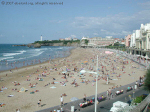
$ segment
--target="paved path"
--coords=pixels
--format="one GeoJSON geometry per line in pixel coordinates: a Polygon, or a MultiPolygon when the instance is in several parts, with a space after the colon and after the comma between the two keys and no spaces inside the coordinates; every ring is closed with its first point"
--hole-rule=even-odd
{"type": "MultiPolygon", "coordinates": [[[[125,94],[121,95],[118,96],[108,101],[109,100],[104,101],[99,104],[98,104],[97,108],[97,112],[109,112],[111,108],[112,107],[114,102],[118,101],[127,102],[125,103],[129,102],[130,98],[127,96],[131,95],[132,99],[134,97],[134,98],[143,94],[147,94],[149,93],[144,90],[142,89],[144,88],[135,90],[134,96],[133,95],[133,91],[131,91],[125,94]]],[[[87,107],[84,109],[80,111],[84,112],[94,112],[94,106],[90,106],[88,107],[87,107]]]]}

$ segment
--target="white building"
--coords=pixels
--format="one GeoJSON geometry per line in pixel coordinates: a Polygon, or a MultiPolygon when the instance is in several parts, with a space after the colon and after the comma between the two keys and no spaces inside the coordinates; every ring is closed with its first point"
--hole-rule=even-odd
{"type": "Polygon", "coordinates": [[[92,45],[101,46],[107,46],[111,44],[114,44],[114,38],[111,36],[107,36],[106,38],[98,37],[94,37],[89,39],[89,41],[88,45],[92,45]]]}
{"type": "Polygon", "coordinates": [[[73,40],[70,38],[65,38],[65,40],[73,40]]]}
{"type": "Polygon", "coordinates": [[[135,30],[131,36],[130,47],[128,52],[130,52],[132,54],[137,54],[149,57],[150,59],[150,23],[148,23],[144,25],[142,23],[141,26],[139,30],[135,30]]]}

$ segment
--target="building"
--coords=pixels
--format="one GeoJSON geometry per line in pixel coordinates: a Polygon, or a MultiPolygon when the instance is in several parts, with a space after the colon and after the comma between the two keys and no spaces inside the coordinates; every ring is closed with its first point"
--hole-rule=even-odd
{"type": "Polygon", "coordinates": [[[92,47],[97,46],[95,47],[100,47],[107,46],[111,44],[114,44],[114,38],[111,36],[106,36],[106,38],[99,37],[95,37],[91,38],[83,37],[81,40],[81,46],[86,45],[84,43],[84,42],[87,38],[88,42],[88,45],[85,46],[91,47],[90,46],[92,47]]]}
{"type": "Polygon", "coordinates": [[[114,44],[114,38],[113,40],[112,36],[107,37],[109,36],[104,37],[106,38],[98,37],[94,37],[89,39],[89,43],[87,44],[91,45],[95,45],[100,47],[103,46],[107,46],[111,44],[114,44]]]}
{"type": "Polygon", "coordinates": [[[124,44],[125,46],[125,40],[121,40],[121,43],[119,44],[124,44]]]}
{"type": "Polygon", "coordinates": [[[129,35],[125,37],[125,45],[126,47],[130,47],[131,35],[129,35]]]}
{"type": "Polygon", "coordinates": [[[130,46],[131,47],[127,48],[127,52],[131,54],[139,55],[150,58],[150,23],[148,23],[144,25],[142,23],[140,29],[138,30],[133,31],[133,34],[131,34],[131,40],[130,38],[131,42],[130,40],[130,46]]]}
{"type": "Polygon", "coordinates": [[[78,40],[77,38],[73,38],[73,41],[78,40]]]}
{"type": "Polygon", "coordinates": [[[65,40],[73,40],[70,38],[65,38],[65,40]]]}
{"type": "Polygon", "coordinates": [[[66,40],[61,38],[58,40],[62,41],[66,40]]]}
{"type": "Polygon", "coordinates": [[[114,43],[115,43],[119,42],[120,44],[120,39],[118,38],[114,38],[114,43]]]}

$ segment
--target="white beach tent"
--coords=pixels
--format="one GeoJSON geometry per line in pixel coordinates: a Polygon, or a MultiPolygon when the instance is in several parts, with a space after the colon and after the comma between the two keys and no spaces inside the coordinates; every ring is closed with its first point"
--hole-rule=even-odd
{"type": "Polygon", "coordinates": [[[86,71],[85,70],[81,70],[80,73],[81,74],[86,73],[86,71]]]}
{"type": "Polygon", "coordinates": [[[111,112],[119,112],[121,109],[117,107],[112,107],[110,111],[111,112]]]}
{"type": "Polygon", "coordinates": [[[113,103],[113,107],[111,108],[110,112],[118,112],[127,107],[129,107],[129,104],[124,102],[118,101],[117,101],[113,103]]]}

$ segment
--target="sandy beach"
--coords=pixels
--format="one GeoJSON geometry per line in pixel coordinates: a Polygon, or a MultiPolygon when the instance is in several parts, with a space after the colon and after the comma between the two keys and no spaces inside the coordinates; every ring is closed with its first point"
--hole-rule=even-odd
{"type": "Polygon", "coordinates": [[[95,74],[85,73],[81,74],[80,71],[84,69],[84,70],[89,71],[96,71],[97,54],[99,56],[98,65],[98,93],[104,92],[110,88],[125,85],[134,82],[139,79],[140,76],[143,77],[146,71],[141,69],[139,65],[115,53],[109,54],[105,52],[109,50],[106,50],[90,48],[86,49],[82,48],[76,48],[71,51],[71,55],[65,58],[55,59],[48,62],[12,70],[13,71],[5,71],[0,73],[0,86],[1,90],[0,95],[0,103],[6,104],[2,107],[0,107],[0,112],[15,112],[17,108],[22,112],[31,112],[51,107],[55,106],[60,105],[60,96],[65,93],[64,99],[64,103],[70,102],[71,97],[76,97],[80,99],[84,97],[85,93],[87,97],[95,94],[95,74]],[[107,86],[106,81],[108,75],[111,80],[107,86]],[[41,98],[41,103],[42,107],[39,107],[37,103],[41,98]]]}

